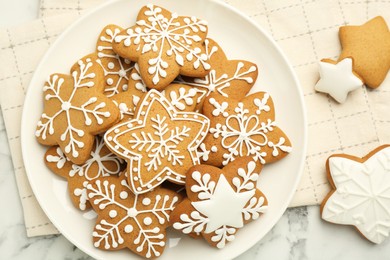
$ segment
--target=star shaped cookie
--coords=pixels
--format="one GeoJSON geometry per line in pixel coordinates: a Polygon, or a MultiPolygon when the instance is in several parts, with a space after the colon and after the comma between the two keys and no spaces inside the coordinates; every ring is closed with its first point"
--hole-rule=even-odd
{"type": "Polygon", "coordinates": [[[240,100],[236,100],[229,98],[225,98],[215,93],[211,94],[205,99],[203,107],[203,112],[210,120],[210,129],[204,141],[204,145],[198,152],[205,163],[219,167],[226,165],[237,158],[244,156],[250,156],[259,164],[264,164],[273,162],[281,159],[287,155],[291,150],[291,144],[286,134],[275,124],[275,116],[274,105],[271,96],[267,93],[263,92],[259,92],[248,96],[240,100]]]}
{"type": "Polygon", "coordinates": [[[315,86],[315,90],[328,94],[335,99],[338,103],[345,103],[348,93],[352,91],[362,87],[363,83],[359,76],[353,72],[353,62],[352,58],[346,58],[338,62],[328,59],[324,59],[319,63],[319,67],[320,79],[315,86]]]}
{"type": "Polygon", "coordinates": [[[113,46],[114,49],[121,57],[129,59],[138,63],[143,80],[148,87],[162,90],[168,85],[180,74],[195,77],[205,76],[210,68],[203,44],[207,34],[207,23],[194,17],[179,16],[163,8],[149,4],[141,9],[137,17],[136,25],[133,26],[121,32],[115,39],[113,46]]]}
{"type": "Polygon", "coordinates": [[[386,23],[382,17],[379,16],[372,19],[366,23],[360,26],[346,26],[340,27],[339,36],[343,50],[340,55],[339,60],[340,61],[348,57],[352,57],[354,61],[354,71],[359,75],[360,75],[366,85],[371,88],[377,88],[384,80],[390,68],[390,33],[386,23]]]}
{"type": "Polygon", "coordinates": [[[81,210],[88,210],[91,206],[87,198],[86,187],[89,182],[98,178],[113,175],[118,175],[124,167],[124,161],[111,152],[104,144],[103,138],[95,137],[95,143],[89,158],[83,165],[77,165],[70,162],[60,148],[56,146],[49,148],[45,154],[45,163],[53,172],[61,177],[66,178],[68,183],[68,189],[70,197],[75,207],[81,210]]]}
{"type": "Polygon", "coordinates": [[[132,191],[138,194],[147,192],[161,184],[165,180],[180,184],[185,184],[185,174],[190,167],[200,163],[196,151],[206,135],[209,128],[209,120],[204,116],[200,114],[191,112],[180,112],[159,92],[152,89],[146,94],[141,102],[137,106],[135,114],[133,119],[116,125],[107,131],[104,138],[107,145],[113,152],[128,162],[128,180],[132,191]]]}
{"type": "Polygon", "coordinates": [[[113,125],[119,119],[119,111],[113,102],[103,94],[104,87],[103,80],[103,73],[101,68],[97,61],[96,53],[85,57],[72,66],[71,71],[71,75],[58,74],[54,74],[50,76],[43,89],[44,93],[44,110],[37,126],[35,134],[38,141],[42,144],[51,146],[58,145],[68,158],[75,164],[84,164],[90,155],[94,141],[94,135],[101,133],[113,125]]]}
{"type": "Polygon", "coordinates": [[[250,90],[256,81],[258,74],[258,70],[256,64],[243,60],[229,60],[223,50],[214,40],[207,38],[205,41],[206,51],[211,67],[209,74],[201,78],[194,78],[179,76],[174,82],[188,85],[194,87],[198,94],[199,95],[196,108],[200,111],[202,107],[205,98],[212,92],[227,98],[240,99],[244,98],[250,90]]]}
{"type": "Polygon", "coordinates": [[[322,203],[321,208],[321,214],[323,219],[331,223],[355,226],[362,235],[372,242],[378,244],[382,243],[389,235],[390,229],[390,145],[385,145],[377,148],[362,158],[344,154],[338,154],[330,156],[327,161],[326,166],[329,181],[332,187],[332,191],[327,196],[322,203]]]}
{"type": "Polygon", "coordinates": [[[235,233],[247,223],[258,218],[263,213],[266,211],[268,203],[266,198],[262,192],[256,188],[256,183],[262,166],[255,163],[251,157],[242,157],[230,163],[222,169],[207,165],[200,165],[192,167],[187,173],[186,190],[188,197],[178,204],[172,213],[170,221],[175,229],[180,230],[186,234],[201,234],[209,244],[218,248],[223,248],[227,242],[233,241],[235,237],[235,233]]]}
{"type": "Polygon", "coordinates": [[[115,177],[111,176],[101,179],[94,180],[87,185],[87,193],[89,201],[96,212],[98,216],[94,230],[92,234],[94,246],[104,250],[118,250],[124,248],[128,248],[133,252],[143,257],[150,258],[155,258],[159,256],[163,253],[166,243],[167,238],[165,229],[169,226],[169,221],[170,215],[175,206],[181,199],[181,195],[173,191],[162,188],[158,188],[148,193],[139,195],[133,194],[129,187],[123,174],[119,177],[115,177]]]}

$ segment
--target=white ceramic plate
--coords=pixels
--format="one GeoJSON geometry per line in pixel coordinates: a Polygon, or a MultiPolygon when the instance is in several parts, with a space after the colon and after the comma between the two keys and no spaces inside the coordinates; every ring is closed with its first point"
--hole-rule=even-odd
{"type": "MultiPolygon", "coordinates": [[[[258,220],[249,224],[239,231],[234,241],[221,250],[210,247],[203,239],[195,240],[173,231],[169,231],[167,247],[161,259],[225,259],[234,258],[248,249],[263,237],[275,224],[286,209],[295,191],[302,172],[306,146],[306,128],[305,111],[299,85],[290,65],[272,39],[263,31],[246,17],[220,1],[206,0],[188,0],[162,1],[157,0],[153,2],[181,15],[193,15],[209,21],[209,36],[217,41],[230,59],[245,59],[256,63],[259,68],[259,77],[252,92],[262,90],[268,91],[274,99],[278,124],[289,136],[293,145],[293,152],[280,162],[265,167],[260,177],[258,186],[266,195],[269,201],[269,211],[258,220]]],[[[95,221],[73,207],[66,191],[66,182],[53,174],[45,167],[43,159],[46,148],[38,144],[34,135],[36,124],[43,109],[42,88],[47,77],[53,73],[67,73],[72,64],[80,58],[94,50],[95,42],[100,31],[105,25],[112,23],[127,27],[134,23],[139,9],[151,1],[139,0],[119,0],[104,4],[81,18],[65,31],[51,47],[40,63],[31,81],[25,101],[22,122],[22,147],[25,166],[32,188],[41,206],[49,218],[62,234],[80,249],[97,259],[136,259],[137,257],[128,250],[113,252],[102,251],[93,247],[91,234],[95,221]]]]}

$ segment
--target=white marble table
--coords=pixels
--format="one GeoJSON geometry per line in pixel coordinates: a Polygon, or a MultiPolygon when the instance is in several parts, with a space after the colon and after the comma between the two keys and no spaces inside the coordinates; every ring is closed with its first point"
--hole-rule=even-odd
{"type": "MultiPolygon", "coordinates": [[[[319,207],[313,206],[289,209],[267,236],[260,241],[252,248],[237,258],[238,260],[269,259],[336,259],[340,260],[351,259],[390,259],[390,238],[381,245],[374,245],[361,238],[355,228],[328,224],[322,221],[319,215],[319,207]]],[[[62,236],[51,236],[31,238],[27,239],[22,214],[22,210],[18,195],[14,177],[12,163],[8,146],[3,118],[0,111],[0,240],[0,259],[48,259],[91,259],[75,247],[62,236]]],[[[0,26],[9,26],[27,21],[37,17],[39,0],[0,0],[0,26]]]]}

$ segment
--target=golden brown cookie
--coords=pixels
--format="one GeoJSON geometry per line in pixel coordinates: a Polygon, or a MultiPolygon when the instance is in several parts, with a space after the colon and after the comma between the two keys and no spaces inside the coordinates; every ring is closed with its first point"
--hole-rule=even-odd
{"type": "Polygon", "coordinates": [[[228,99],[214,93],[209,95],[205,100],[203,107],[203,112],[210,120],[210,129],[203,143],[205,145],[200,152],[205,163],[219,167],[226,165],[237,158],[244,156],[250,156],[259,164],[264,164],[273,162],[284,158],[291,150],[291,144],[286,134],[275,124],[275,114],[274,105],[271,96],[265,92],[259,92],[248,96],[241,100],[228,99]]]}
{"type": "Polygon", "coordinates": [[[190,85],[195,88],[199,96],[196,109],[201,110],[205,98],[211,93],[215,93],[224,97],[229,98],[237,99],[239,100],[245,97],[257,79],[258,71],[256,64],[243,60],[229,60],[222,49],[214,40],[207,38],[205,41],[206,51],[211,67],[209,74],[202,78],[192,78],[179,76],[174,82],[190,85]]]}
{"type": "Polygon", "coordinates": [[[377,88],[384,80],[390,68],[390,33],[387,25],[383,17],[379,16],[372,19],[366,23],[360,26],[346,26],[340,27],[339,36],[343,50],[340,55],[339,61],[347,57],[352,57],[354,61],[354,71],[362,77],[366,85],[371,88],[377,88]]]}
{"type": "Polygon", "coordinates": [[[42,144],[50,146],[59,145],[69,159],[76,164],[83,164],[89,157],[92,149],[95,135],[103,132],[115,123],[119,117],[119,112],[114,103],[103,94],[104,85],[103,82],[103,72],[100,65],[97,62],[96,54],[91,54],[83,58],[71,67],[71,75],[58,74],[54,74],[50,76],[43,89],[44,93],[44,110],[37,126],[35,134],[38,141],[42,144]]]}
{"type": "Polygon", "coordinates": [[[112,153],[104,144],[103,138],[95,137],[95,143],[89,158],[84,164],[80,165],[73,164],[69,160],[58,146],[50,147],[45,154],[45,164],[56,174],[68,180],[68,191],[71,199],[75,207],[81,210],[89,209],[91,206],[87,198],[86,187],[89,182],[98,178],[119,174],[124,167],[124,161],[112,153]]]}
{"type": "Polygon", "coordinates": [[[147,87],[162,90],[168,85],[180,74],[188,76],[197,77],[205,76],[210,68],[203,44],[207,34],[207,23],[194,17],[179,16],[163,8],[149,4],[141,9],[137,17],[136,25],[133,26],[121,32],[115,39],[113,45],[114,51],[124,58],[129,59],[138,63],[141,75],[147,87]]]}
{"type": "Polygon", "coordinates": [[[390,228],[390,145],[382,145],[361,158],[345,154],[335,154],[329,157],[326,163],[327,176],[332,188],[331,192],[326,196],[321,205],[321,215],[324,220],[332,223],[344,225],[352,225],[366,238],[373,243],[380,244],[389,236],[390,228]]]}
{"type": "Polygon", "coordinates": [[[253,220],[258,219],[260,215],[266,211],[268,203],[266,198],[262,192],[256,188],[256,183],[262,167],[261,165],[255,163],[251,157],[241,157],[230,163],[222,169],[207,165],[198,165],[193,167],[188,171],[186,179],[186,190],[188,197],[178,204],[172,213],[170,221],[175,229],[180,230],[185,234],[200,233],[207,242],[211,245],[218,248],[223,248],[229,242],[234,240],[237,230],[253,220]]]}
{"type": "Polygon", "coordinates": [[[133,252],[143,257],[150,258],[155,258],[159,256],[163,253],[166,243],[166,233],[165,229],[169,226],[169,221],[170,215],[177,203],[181,200],[181,196],[177,193],[163,188],[158,188],[145,194],[137,195],[133,194],[130,189],[123,174],[119,177],[110,176],[92,181],[87,185],[87,190],[88,198],[92,206],[98,215],[93,233],[92,232],[94,246],[104,250],[116,250],[128,248],[133,252]]]}
{"type": "Polygon", "coordinates": [[[185,175],[188,169],[194,165],[199,164],[199,161],[196,150],[203,140],[209,129],[209,120],[204,116],[200,114],[191,112],[180,112],[175,109],[160,92],[151,89],[144,97],[137,106],[135,114],[133,119],[116,125],[107,131],[104,138],[107,145],[113,152],[128,162],[128,166],[127,170],[130,187],[132,191],[138,194],[147,192],[156,187],[166,180],[183,185],[185,182],[185,175]]]}

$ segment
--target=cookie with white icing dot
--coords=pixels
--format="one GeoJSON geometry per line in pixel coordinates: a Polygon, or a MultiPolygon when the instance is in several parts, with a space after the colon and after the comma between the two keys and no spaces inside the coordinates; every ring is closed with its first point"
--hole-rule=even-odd
{"type": "Polygon", "coordinates": [[[155,258],[159,256],[163,253],[167,242],[166,229],[169,225],[170,216],[177,203],[181,201],[181,196],[176,192],[162,188],[158,188],[145,194],[137,195],[133,194],[126,181],[125,173],[118,177],[111,176],[94,180],[87,185],[87,195],[90,202],[98,217],[92,234],[94,246],[103,250],[116,250],[127,248],[139,255],[146,258],[155,258]]]}
{"type": "Polygon", "coordinates": [[[111,152],[104,144],[103,138],[99,137],[95,137],[95,143],[89,158],[83,165],[77,165],[69,161],[69,160],[58,146],[55,146],[48,149],[45,154],[45,164],[56,174],[66,179],[68,183],[68,187],[69,195],[75,207],[81,210],[88,210],[91,206],[87,198],[86,187],[89,182],[95,179],[112,175],[118,175],[124,167],[124,161],[111,152]]]}
{"type": "Polygon", "coordinates": [[[152,89],[144,96],[142,100],[137,106],[134,118],[116,125],[107,131],[104,137],[106,143],[109,149],[128,162],[127,174],[130,187],[134,193],[145,193],[160,185],[165,180],[179,184],[184,185],[186,173],[189,168],[200,163],[197,152],[197,148],[201,144],[207,133],[209,128],[209,122],[208,118],[200,114],[192,112],[182,112],[176,109],[160,92],[152,89]]]}
{"type": "Polygon", "coordinates": [[[103,94],[104,87],[103,80],[103,71],[98,62],[98,58],[95,53],[84,57],[74,64],[70,71],[70,75],[60,74],[55,74],[51,75],[43,87],[44,109],[40,119],[38,122],[35,134],[38,141],[42,144],[50,146],[59,145],[66,157],[76,164],[84,164],[90,155],[94,141],[94,136],[105,131],[115,123],[119,117],[119,112],[115,104],[103,94]]]}
{"type": "Polygon", "coordinates": [[[180,74],[193,77],[201,77],[206,75],[209,71],[210,67],[203,43],[207,35],[207,22],[194,17],[179,16],[161,7],[150,4],[145,6],[139,11],[135,25],[122,31],[115,39],[113,45],[114,51],[124,58],[137,62],[140,69],[141,76],[148,88],[152,88],[162,90],[167,86],[180,74]]]}
{"type": "Polygon", "coordinates": [[[123,29],[122,27],[116,25],[110,24],[103,28],[99,36],[96,47],[96,51],[99,59],[99,63],[104,71],[104,79],[105,83],[104,94],[109,97],[111,97],[128,89],[128,82],[130,78],[130,71],[133,69],[134,63],[127,59],[122,58],[117,54],[113,50],[112,43],[114,39],[123,29]]]}
{"type": "Polygon", "coordinates": [[[326,163],[327,175],[332,188],[331,192],[326,196],[321,205],[321,215],[323,219],[334,224],[349,225],[353,226],[366,238],[373,243],[380,244],[389,236],[390,230],[390,145],[384,145],[375,149],[365,156],[361,158],[346,154],[336,154],[329,157],[326,163]]]}
{"type": "Polygon", "coordinates": [[[274,162],[283,158],[291,151],[291,144],[287,136],[277,125],[275,121],[275,111],[273,102],[271,96],[265,92],[259,92],[248,96],[240,100],[235,100],[230,98],[226,98],[214,93],[209,95],[205,100],[203,106],[203,114],[210,119],[210,129],[203,143],[199,148],[198,153],[201,159],[205,163],[219,167],[224,166],[238,158],[244,156],[250,156],[259,164],[264,164],[274,162]]]}
{"type": "Polygon", "coordinates": [[[210,245],[221,249],[229,242],[234,240],[236,232],[246,224],[253,220],[257,219],[267,210],[268,204],[267,200],[263,193],[256,186],[257,180],[261,170],[262,166],[254,162],[252,158],[248,157],[242,157],[230,163],[222,169],[207,165],[200,165],[192,167],[187,173],[186,190],[188,197],[178,204],[171,216],[171,222],[174,228],[181,231],[186,234],[200,234],[210,245]]]}

